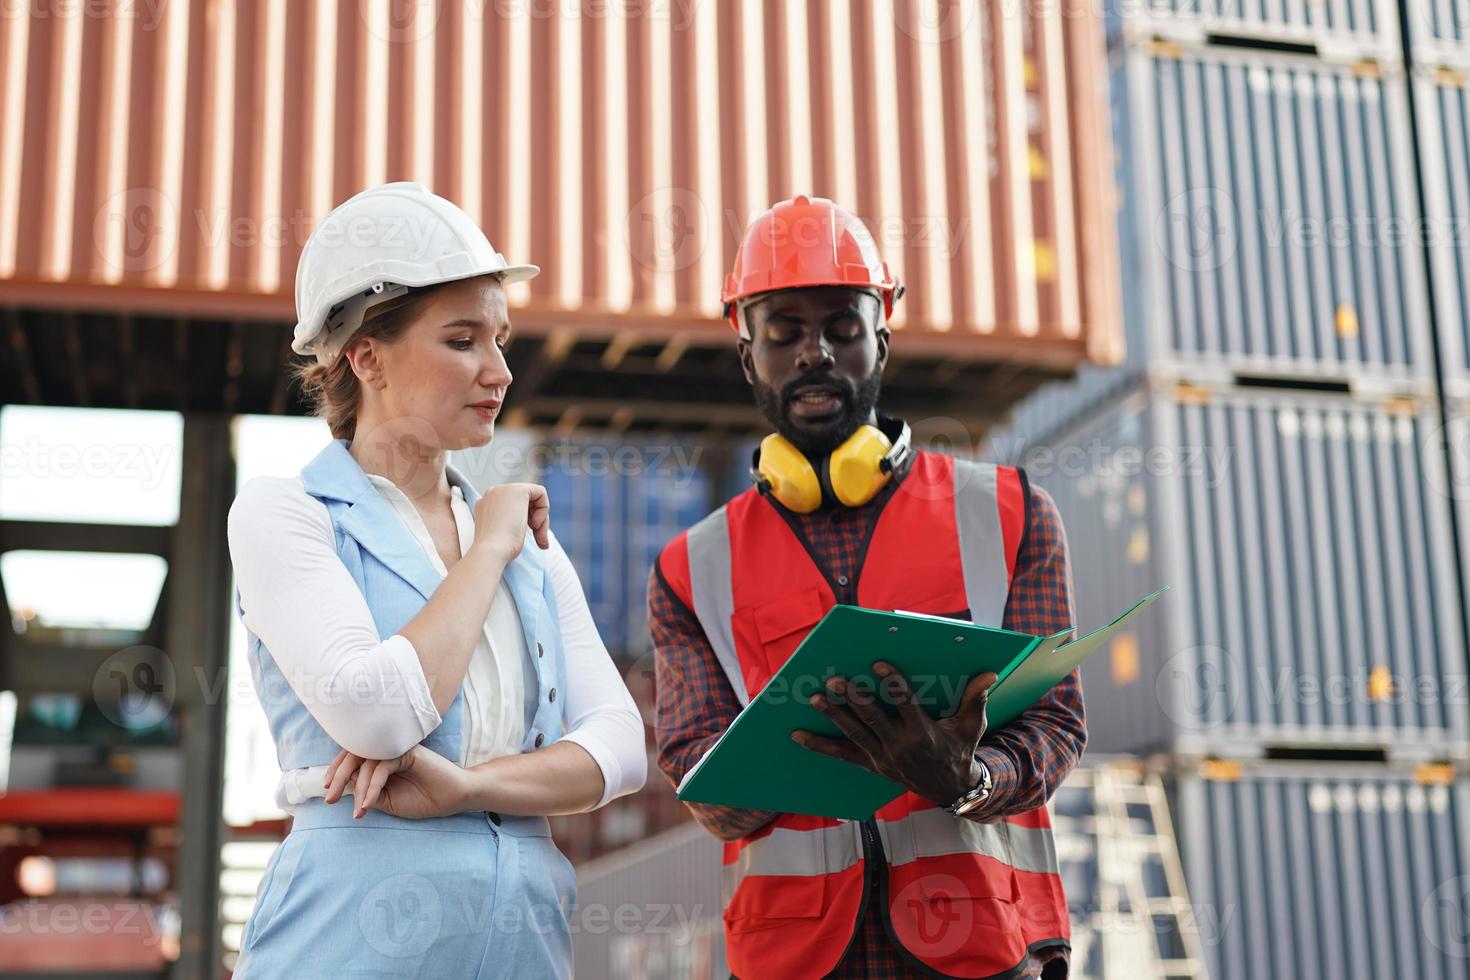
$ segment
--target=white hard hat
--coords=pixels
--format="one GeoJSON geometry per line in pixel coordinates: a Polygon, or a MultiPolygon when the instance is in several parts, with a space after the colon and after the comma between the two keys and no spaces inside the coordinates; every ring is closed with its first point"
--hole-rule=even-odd
{"type": "Polygon", "coordinates": [[[298,354],[314,354],[319,364],[331,365],[361,323],[366,309],[413,288],[494,273],[506,284],[534,278],[541,270],[535,264],[510,265],[463,210],[419,183],[403,181],[368,188],[339,205],[313,230],[300,255],[295,282],[296,324],[292,348],[298,354]]]}

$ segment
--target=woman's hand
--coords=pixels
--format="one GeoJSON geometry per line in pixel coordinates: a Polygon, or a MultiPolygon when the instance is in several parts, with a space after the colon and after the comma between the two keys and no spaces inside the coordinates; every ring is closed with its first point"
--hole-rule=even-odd
{"type": "Polygon", "coordinates": [[[363,759],[343,749],[328,769],[326,802],[333,803],[340,799],[349,779],[354,782],[355,819],[371,807],[393,815],[410,819],[421,819],[464,812],[469,791],[469,778],[464,769],[420,743],[396,759],[384,760],[363,759]]]}
{"type": "Polygon", "coordinates": [[[527,483],[511,483],[488,488],[475,503],[475,545],[489,547],[509,560],[514,560],[520,554],[528,526],[542,549],[549,549],[549,501],[544,487],[527,483]]]}

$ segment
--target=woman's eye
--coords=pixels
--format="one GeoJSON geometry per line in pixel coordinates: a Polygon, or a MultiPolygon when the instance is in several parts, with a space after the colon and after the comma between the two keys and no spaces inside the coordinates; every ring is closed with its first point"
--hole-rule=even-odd
{"type": "Polygon", "coordinates": [[[498,339],[496,342],[499,348],[503,351],[508,350],[511,345],[511,338],[508,337],[503,339],[498,339]]]}
{"type": "Polygon", "coordinates": [[[463,340],[450,341],[450,346],[457,350],[466,351],[470,349],[474,343],[472,339],[463,339],[463,340]]]}

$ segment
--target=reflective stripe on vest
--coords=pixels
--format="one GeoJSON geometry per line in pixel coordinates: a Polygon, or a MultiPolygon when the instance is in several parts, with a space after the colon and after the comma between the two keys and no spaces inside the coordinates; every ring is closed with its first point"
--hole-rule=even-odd
{"type": "Polygon", "coordinates": [[[972,622],[1000,627],[1009,590],[1009,575],[1006,564],[1003,534],[997,505],[997,470],[995,466],[955,458],[954,463],[954,504],[965,590],[972,622]]]}
{"type": "Polygon", "coordinates": [[[879,823],[880,828],[889,827],[884,843],[890,865],[902,865],[921,858],[964,853],[976,853],[1007,863],[1020,872],[1060,873],[1053,836],[1050,828],[1027,828],[1006,821],[980,822],[956,817],[938,808],[917,811],[899,821],[879,823]],[[905,823],[911,824],[912,834],[899,832],[898,828],[905,823]]]}
{"type": "MultiPolygon", "coordinates": [[[[1008,864],[1018,871],[1049,874],[1060,873],[1053,835],[1049,828],[1028,828],[1004,821],[980,822],[956,818],[943,809],[920,810],[897,821],[878,821],[889,866],[905,865],[921,858],[960,854],[978,854],[1008,864]]],[[[836,873],[858,862],[862,852],[855,824],[843,824],[809,830],[776,829],[741,849],[723,869],[726,902],[743,878],[752,875],[811,875],[836,873]]]]}
{"type": "Polygon", "coordinates": [[[750,701],[735,645],[731,622],[734,602],[731,576],[730,543],[727,508],[721,507],[690,529],[687,535],[690,571],[690,584],[694,607],[718,660],[742,706],[750,701]]]}
{"type": "Polygon", "coordinates": [[[724,899],[727,904],[741,881],[752,875],[806,876],[832,874],[846,869],[858,863],[862,854],[858,825],[848,822],[837,825],[807,830],[778,828],[739,850],[722,870],[724,899]]]}

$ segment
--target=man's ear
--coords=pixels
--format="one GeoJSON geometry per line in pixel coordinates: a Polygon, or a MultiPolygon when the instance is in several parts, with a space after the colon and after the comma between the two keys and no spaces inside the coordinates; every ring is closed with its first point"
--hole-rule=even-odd
{"type": "Polygon", "coordinates": [[[751,341],[742,338],[737,341],[737,352],[741,363],[742,369],[748,384],[754,385],[755,379],[751,341]]]}
{"type": "Polygon", "coordinates": [[[885,368],[889,353],[890,333],[886,325],[880,325],[876,331],[877,354],[878,368],[880,372],[885,368]]]}

